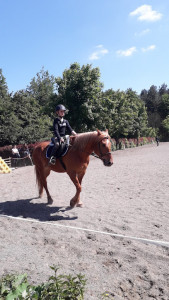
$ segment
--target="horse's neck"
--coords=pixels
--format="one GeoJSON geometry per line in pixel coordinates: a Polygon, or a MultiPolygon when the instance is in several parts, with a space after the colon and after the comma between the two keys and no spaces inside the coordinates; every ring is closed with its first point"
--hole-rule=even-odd
{"type": "Polygon", "coordinates": [[[77,140],[75,141],[75,145],[74,145],[77,150],[88,153],[92,153],[93,151],[94,144],[96,143],[97,137],[97,133],[95,132],[91,132],[87,133],[80,134],[77,136],[77,140]]]}

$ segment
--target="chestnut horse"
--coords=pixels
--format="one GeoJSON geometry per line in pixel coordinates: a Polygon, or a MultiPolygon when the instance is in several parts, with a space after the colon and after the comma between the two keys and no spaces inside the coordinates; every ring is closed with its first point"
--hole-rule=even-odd
{"type": "Polygon", "coordinates": [[[58,158],[55,165],[50,165],[49,161],[46,157],[46,152],[49,142],[42,142],[37,145],[33,152],[33,161],[35,166],[36,176],[37,181],[39,189],[39,197],[41,197],[43,192],[43,188],[45,188],[48,200],[48,204],[52,204],[53,200],[48,190],[46,178],[50,173],[51,170],[57,172],[67,172],[67,173],[74,184],[76,188],[76,192],[75,196],[71,199],[70,204],[71,207],[79,206],[80,207],[82,206],[82,202],[80,200],[81,185],[83,177],[85,174],[87,167],[89,163],[89,155],[93,152],[103,161],[104,166],[110,166],[113,164],[113,160],[111,152],[111,146],[110,137],[107,130],[102,132],[98,130],[97,131],[78,134],[74,137],[71,137],[72,142],[66,155],[62,157],[62,163],[58,158]]]}

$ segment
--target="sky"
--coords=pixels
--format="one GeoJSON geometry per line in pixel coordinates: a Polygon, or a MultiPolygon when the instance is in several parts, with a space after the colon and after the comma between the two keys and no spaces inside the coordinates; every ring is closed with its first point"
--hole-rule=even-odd
{"type": "Polygon", "coordinates": [[[100,80],[104,85],[104,90],[111,89],[124,91],[131,88],[139,94],[144,89],[149,89],[151,85],[155,85],[158,89],[164,82],[169,88],[169,0],[71,0],[0,0],[0,67],[6,80],[9,92],[15,92],[25,88],[29,85],[31,81],[42,68],[50,74],[56,77],[61,76],[64,70],[69,69],[70,65],[77,61],[81,66],[91,64],[92,68],[99,67],[101,76],[100,80]]]}

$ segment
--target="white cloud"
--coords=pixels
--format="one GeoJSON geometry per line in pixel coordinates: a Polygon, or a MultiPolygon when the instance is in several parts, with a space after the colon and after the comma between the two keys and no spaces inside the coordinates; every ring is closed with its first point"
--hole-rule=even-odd
{"type": "Polygon", "coordinates": [[[116,53],[120,56],[129,56],[133,55],[133,53],[137,51],[136,48],[137,47],[131,47],[131,48],[124,50],[118,50],[116,53]]]}
{"type": "Polygon", "coordinates": [[[141,49],[143,53],[144,52],[155,50],[156,46],[155,45],[151,45],[146,48],[143,48],[141,49]]]}
{"type": "Polygon", "coordinates": [[[160,20],[162,18],[162,14],[154,10],[152,10],[152,6],[148,5],[143,5],[139,7],[135,10],[130,13],[130,16],[138,16],[138,20],[141,21],[149,21],[151,22],[160,20]]]}
{"type": "Polygon", "coordinates": [[[99,59],[98,53],[97,52],[93,52],[90,56],[89,59],[91,60],[95,60],[99,59]]]}
{"type": "Polygon", "coordinates": [[[96,48],[103,48],[103,45],[101,44],[99,45],[97,45],[96,48]]]}
{"type": "Polygon", "coordinates": [[[150,28],[149,30],[148,28],[140,32],[136,32],[135,35],[136,36],[140,37],[143,36],[144,36],[150,32],[150,28]]]}
{"type": "Polygon", "coordinates": [[[107,49],[102,46],[104,45],[100,45],[96,46],[97,50],[90,55],[89,59],[92,60],[97,60],[99,59],[109,52],[107,49]]]}

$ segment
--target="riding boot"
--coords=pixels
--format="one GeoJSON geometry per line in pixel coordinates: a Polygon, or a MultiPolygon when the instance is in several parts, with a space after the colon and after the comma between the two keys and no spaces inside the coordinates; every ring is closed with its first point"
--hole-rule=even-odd
{"type": "Polygon", "coordinates": [[[64,144],[62,142],[59,146],[59,147],[56,154],[56,158],[59,158],[61,155],[63,151],[64,144]]]}
{"type": "Polygon", "coordinates": [[[51,155],[50,159],[49,164],[51,164],[55,165],[56,160],[55,153],[55,149],[52,149],[51,155]]]}
{"type": "Polygon", "coordinates": [[[56,144],[53,148],[51,154],[49,164],[51,164],[55,165],[56,161],[56,154],[59,147],[59,145],[57,142],[56,144]]]}

